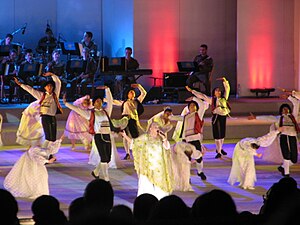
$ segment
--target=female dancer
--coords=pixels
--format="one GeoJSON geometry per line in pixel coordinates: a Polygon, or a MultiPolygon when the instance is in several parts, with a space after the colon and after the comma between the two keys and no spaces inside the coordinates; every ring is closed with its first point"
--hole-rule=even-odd
{"type": "Polygon", "coordinates": [[[171,194],[173,189],[173,179],[171,165],[171,159],[170,144],[167,139],[165,135],[160,131],[157,123],[153,122],[149,127],[148,132],[134,139],[128,137],[125,132],[121,133],[124,138],[130,143],[131,143],[135,169],[137,172],[139,180],[138,183],[138,196],[145,193],[148,193],[153,195],[159,199],[171,194]]]}
{"type": "Polygon", "coordinates": [[[186,87],[188,91],[189,91],[194,94],[197,98],[203,99],[203,100],[211,105],[212,115],[212,124],[213,136],[215,140],[216,146],[216,150],[217,156],[216,154],[215,158],[221,158],[222,155],[227,155],[227,153],[223,150],[223,146],[224,140],[226,133],[226,119],[230,112],[230,108],[227,101],[229,97],[230,90],[230,86],[228,81],[227,81],[225,77],[223,77],[216,80],[221,80],[223,81],[223,85],[225,90],[223,95],[219,87],[213,89],[212,93],[213,97],[209,97],[202,93],[191,89],[188,87],[186,87]]]}
{"type": "MultiPolygon", "coordinates": [[[[75,142],[76,140],[80,140],[84,144],[85,150],[90,150],[91,148],[91,142],[93,138],[93,137],[89,132],[89,121],[74,111],[72,110],[69,115],[66,123],[66,127],[64,132],[65,136],[69,138],[71,140],[72,146],[72,150],[75,150],[75,142]]],[[[73,103],[74,106],[77,106],[82,109],[86,109],[87,110],[92,108],[92,103],[89,94],[85,96],[78,99],[74,102],[73,103]]]]}

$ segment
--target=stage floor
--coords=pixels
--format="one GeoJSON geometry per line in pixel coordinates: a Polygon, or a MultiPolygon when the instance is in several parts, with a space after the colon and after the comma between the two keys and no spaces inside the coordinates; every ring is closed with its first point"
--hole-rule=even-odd
{"type": "MultiPolygon", "coordinates": [[[[278,165],[266,162],[259,158],[255,158],[257,174],[257,181],[255,190],[244,190],[237,186],[230,186],[227,182],[231,167],[231,159],[234,146],[234,143],[226,143],[223,149],[228,152],[227,156],[220,159],[215,159],[215,145],[211,142],[205,144],[208,150],[204,158],[204,171],[207,176],[207,181],[202,181],[197,175],[194,166],[191,172],[191,181],[194,192],[176,192],[174,193],[182,198],[188,206],[192,205],[197,196],[214,189],[222,189],[232,196],[237,206],[239,212],[246,210],[254,213],[258,213],[263,201],[262,197],[270,187],[282,177],[277,170],[278,165]]],[[[70,145],[63,145],[57,155],[58,160],[55,164],[47,166],[49,175],[50,194],[54,196],[59,200],[66,215],[68,215],[68,207],[72,200],[83,195],[84,190],[86,186],[93,178],[90,174],[93,167],[87,164],[89,154],[79,145],[75,151],[71,151],[70,145]]],[[[110,169],[109,172],[113,188],[115,193],[114,204],[123,204],[132,207],[137,191],[137,176],[133,166],[133,160],[124,161],[125,168],[119,169],[110,169]]],[[[0,188],[3,188],[3,180],[14,164],[26,149],[11,147],[1,147],[0,156],[0,188]]],[[[33,200],[18,198],[19,208],[18,218],[32,218],[31,205],[33,200]]],[[[297,183],[300,184],[300,165],[296,163],[291,169],[291,176],[296,179],[297,183]]],[[[125,156],[124,148],[118,147],[118,151],[121,159],[125,156]]],[[[262,148],[259,152],[264,152],[262,148]]]]}

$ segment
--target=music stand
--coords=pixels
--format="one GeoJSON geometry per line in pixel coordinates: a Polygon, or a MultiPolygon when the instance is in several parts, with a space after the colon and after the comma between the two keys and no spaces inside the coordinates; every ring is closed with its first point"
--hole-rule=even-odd
{"type": "Polygon", "coordinates": [[[26,63],[22,65],[20,65],[19,74],[28,76],[30,77],[31,76],[35,76],[40,75],[39,72],[40,68],[40,64],[38,63],[28,64],[30,63],[26,63]]]}
{"type": "Polygon", "coordinates": [[[104,71],[115,72],[125,72],[127,70],[127,66],[126,62],[125,57],[115,57],[111,58],[108,58],[107,66],[107,70],[104,71]]]}
{"type": "Polygon", "coordinates": [[[0,56],[9,56],[10,50],[10,46],[8,45],[0,45],[0,56]]]}
{"type": "Polygon", "coordinates": [[[79,46],[77,42],[60,42],[61,50],[62,48],[62,53],[65,55],[76,55],[80,56],[80,51],[79,46]]]}
{"type": "Polygon", "coordinates": [[[181,72],[189,72],[196,71],[198,70],[198,66],[196,62],[190,61],[184,61],[180,62],[177,62],[178,70],[181,72]]]}
{"type": "Polygon", "coordinates": [[[67,65],[66,69],[69,74],[79,74],[86,71],[87,61],[83,60],[69,60],[67,61],[67,65]]]}

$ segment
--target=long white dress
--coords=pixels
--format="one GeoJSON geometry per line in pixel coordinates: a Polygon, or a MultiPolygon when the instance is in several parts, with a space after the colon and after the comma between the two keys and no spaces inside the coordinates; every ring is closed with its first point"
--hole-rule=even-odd
{"type": "Polygon", "coordinates": [[[191,162],[185,153],[185,151],[190,153],[192,159],[196,159],[200,158],[202,155],[201,151],[196,150],[195,146],[185,142],[178,142],[173,146],[171,147],[172,151],[171,150],[172,162],[172,168],[174,179],[174,190],[181,191],[193,191],[193,190],[190,184],[190,176],[191,162]]]}
{"type": "Polygon", "coordinates": [[[1,114],[0,115],[0,146],[3,146],[2,138],[1,134],[2,136],[2,130],[3,118],[1,114]]]}
{"type": "Polygon", "coordinates": [[[232,166],[230,174],[228,179],[228,183],[232,185],[237,182],[241,182],[238,184],[245,189],[253,189],[254,185],[256,181],[256,174],[254,156],[257,155],[256,149],[253,149],[251,146],[252,142],[262,147],[270,146],[274,140],[279,132],[277,131],[272,131],[267,134],[261,137],[257,138],[245,138],[238,142],[235,147],[232,159],[232,166]]]}
{"type": "Polygon", "coordinates": [[[42,195],[49,195],[48,177],[48,173],[45,164],[48,162],[47,157],[49,154],[53,154],[57,153],[60,147],[61,143],[61,139],[56,140],[58,141],[53,142],[49,142],[47,149],[44,149],[39,146],[32,147],[22,155],[5,178],[4,183],[3,182],[5,188],[12,193],[14,197],[18,197],[29,198],[34,199],[42,195]]]}
{"type": "Polygon", "coordinates": [[[41,144],[44,140],[45,138],[40,115],[40,107],[39,100],[32,102],[22,113],[22,115],[18,129],[16,135],[17,137],[15,142],[23,146],[35,146],[41,144]]]}
{"type": "MultiPolygon", "coordinates": [[[[89,121],[85,118],[80,115],[73,110],[71,110],[68,117],[64,133],[67,138],[70,139],[80,140],[85,144],[91,143],[93,137],[89,132],[89,121]]],[[[86,108],[82,105],[83,101],[88,97],[85,96],[81,98],[80,98],[73,102],[73,105],[77,106],[82,109],[88,109],[88,107],[86,108]]]]}

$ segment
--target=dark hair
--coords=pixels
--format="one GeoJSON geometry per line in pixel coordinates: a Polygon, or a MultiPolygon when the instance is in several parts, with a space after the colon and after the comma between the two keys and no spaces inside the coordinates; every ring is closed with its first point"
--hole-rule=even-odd
{"type": "Polygon", "coordinates": [[[12,53],[16,53],[17,55],[17,51],[15,49],[11,49],[10,51],[10,55],[12,53]]]}
{"type": "Polygon", "coordinates": [[[17,216],[18,210],[18,204],[16,200],[12,194],[8,191],[3,189],[0,189],[0,200],[1,198],[0,205],[0,209],[1,223],[9,225],[14,225],[18,224],[18,220],[17,216]]]}
{"type": "Polygon", "coordinates": [[[26,49],[25,52],[25,54],[29,53],[33,53],[32,49],[26,49]]]}
{"type": "Polygon", "coordinates": [[[92,102],[94,106],[94,102],[95,103],[97,99],[101,99],[103,102],[103,96],[97,95],[99,96],[95,96],[92,101],[92,102]]]}
{"type": "Polygon", "coordinates": [[[46,81],[43,85],[43,89],[44,88],[49,84],[53,86],[53,92],[55,89],[55,82],[52,80],[48,80],[50,81],[46,81]]]}
{"type": "Polygon", "coordinates": [[[206,49],[209,47],[205,44],[203,44],[199,46],[202,47],[206,49]]]}
{"type": "Polygon", "coordinates": [[[286,104],[282,104],[279,109],[279,115],[282,115],[282,112],[283,108],[288,108],[289,111],[292,112],[291,108],[288,104],[284,103],[286,104]]]}
{"type": "Polygon", "coordinates": [[[58,49],[54,49],[52,53],[52,55],[56,53],[60,54],[60,50],[58,49]]]}
{"type": "Polygon", "coordinates": [[[6,38],[8,38],[8,37],[12,39],[13,39],[13,35],[9,33],[6,35],[6,38]]]}
{"type": "Polygon", "coordinates": [[[192,103],[196,105],[197,110],[199,110],[199,106],[197,102],[192,100],[192,102],[191,100],[188,104],[188,108],[192,103]]]}
{"type": "Polygon", "coordinates": [[[87,35],[89,37],[92,39],[93,37],[93,33],[89,31],[85,32],[87,35]]]}
{"type": "Polygon", "coordinates": [[[251,147],[255,149],[257,149],[261,146],[255,143],[251,143],[251,147]]]}
{"type": "Polygon", "coordinates": [[[132,53],[132,48],[130,47],[126,47],[125,50],[130,50],[132,53]]]}

